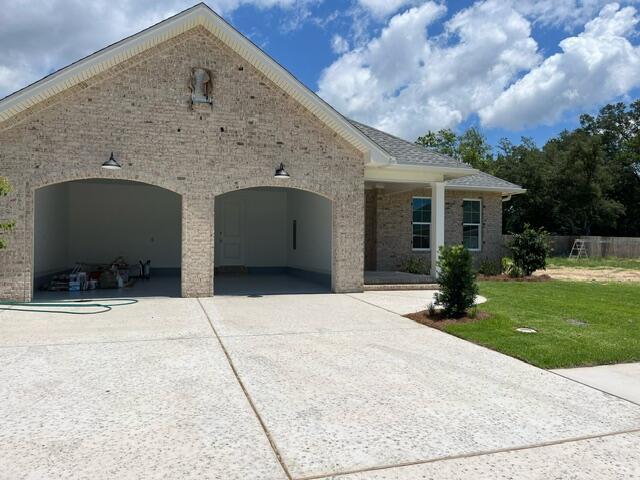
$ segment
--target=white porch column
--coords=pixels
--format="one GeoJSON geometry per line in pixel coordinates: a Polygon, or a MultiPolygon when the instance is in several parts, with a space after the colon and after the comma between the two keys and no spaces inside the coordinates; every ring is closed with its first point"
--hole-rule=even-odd
{"type": "Polygon", "coordinates": [[[437,274],[436,267],[439,255],[439,248],[444,245],[445,223],[445,182],[435,182],[431,184],[432,193],[431,198],[431,228],[430,237],[431,259],[431,274],[434,278],[437,274]]]}

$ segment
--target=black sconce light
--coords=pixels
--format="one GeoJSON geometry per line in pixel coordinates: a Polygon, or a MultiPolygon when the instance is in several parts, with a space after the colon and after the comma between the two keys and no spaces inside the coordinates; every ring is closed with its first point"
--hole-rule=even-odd
{"type": "Polygon", "coordinates": [[[100,166],[104,169],[113,170],[118,170],[122,168],[120,164],[116,161],[114,157],[113,152],[111,152],[110,158],[106,161],[100,166]]]}
{"type": "Polygon", "coordinates": [[[279,167],[276,169],[274,177],[276,178],[280,178],[285,179],[290,178],[290,176],[286,170],[282,162],[279,167]]]}

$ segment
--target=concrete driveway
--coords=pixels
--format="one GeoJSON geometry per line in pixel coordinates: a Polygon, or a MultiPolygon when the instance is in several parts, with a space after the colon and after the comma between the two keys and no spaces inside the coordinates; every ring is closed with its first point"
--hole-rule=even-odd
{"type": "Polygon", "coordinates": [[[628,364],[605,365],[601,366],[552,370],[558,374],[612,394],[640,405],[640,363],[626,363],[628,364]]]}
{"type": "Polygon", "coordinates": [[[551,478],[640,478],[640,406],[414,323],[356,296],[319,294],[201,299],[147,299],[94,317],[0,311],[0,478],[149,478],[294,479],[551,478]]]}

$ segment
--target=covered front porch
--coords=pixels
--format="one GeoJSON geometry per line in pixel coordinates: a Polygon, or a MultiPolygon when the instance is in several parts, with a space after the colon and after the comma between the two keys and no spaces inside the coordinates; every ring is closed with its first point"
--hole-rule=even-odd
{"type": "Polygon", "coordinates": [[[367,182],[365,192],[365,289],[381,286],[391,287],[400,285],[415,288],[432,288],[435,281],[439,250],[445,243],[445,182],[431,182],[423,184],[392,182],[367,182]]]}

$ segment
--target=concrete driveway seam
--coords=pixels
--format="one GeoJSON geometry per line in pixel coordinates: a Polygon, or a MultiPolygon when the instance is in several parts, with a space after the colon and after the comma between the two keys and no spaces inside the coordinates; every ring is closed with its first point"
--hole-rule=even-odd
{"type": "Polygon", "coordinates": [[[206,317],[213,332],[221,348],[234,375],[262,429],[270,445],[277,460],[288,479],[293,480],[293,478],[288,468],[284,462],[276,443],[259,413],[255,404],[242,380],[240,378],[236,368],[227,349],[213,324],[213,322],[209,314],[202,304],[201,299],[198,298],[198,303],[206,317]]]}
{"type": "Polygon", "coordinates": [[[640,433],[640,427],[638,428],[630,429],[600,434],[572,438],[508,448],[488,450],[457,455],[452,455],[417,461],[385,465],[380,465],[368,468],[358,469],[336,472],[327,473],[301,477],[297,477],[291,480],[318,480],[331,479],[335,477],[365,473],[399,468],[420,465],[430,464],[445,461],[474,458],[502,453],[514,452],[567,444],[577,442],[637,433],[640,433]]]}
{"type": "Polygon", "coordinates": [[[206,336],[176,337],[141,339],[119,340],[91,341],[85,342],[52,343],[50,344],[28,344],[6,345],[0,345],[0,350],[18,348],[44,348],[62,346],[96,345],[105,344],[137,343],[154,342],[176,341],[185,340],[195,340],[211,338],[211,334],[206,336]]]}
{"type": "Polygon", "coordinates": [[[399,315],[398,313],[392,310],[386,308],[379,305],[362,299],[350,294],[345,294],[345,295],[358,301],[372,306],[393,314],[395,315],[399,315]]]}
{"type": "MultiPolygon", "coordinates": [[[[540,369],[565,379],[608,395],[640,407],[640,403],[634,401],[624,397],[615,394],[609,391],[596,387],[592,385],[561,374],[557,371],[547,369],[540,369]]],[[[403,316],[398,313],[376,304],[362,299],[350,294],[345,294],[348,296],[363,303],[370,305],[393,314],[403,316]]],[[[497,353],[501,354],[501,353],[491,349],[487,346],[473,343],[477,346],[481,348],[490,350],[497,353]]],[[[535,368],[540,368],[523,361],[523,360],[514,357],[510,357],[518,361],[534,367],[535,368]]],[[[422,328],[425,327],[421,325],[416,328],[422,328]]],[[[411,329],[407,328],[405,329],[409,330],[411,329]]]]}
{"type": "Polygon", "coordinates": [[[551,370],[547,370],[548,372],[581,385],[588,387],[601,392],[607,395],[609,395],[630,403],[640,407],[640,403],[621,396],[611,392],[597,387],[591,384],[586,383],[562,374],[556,371],[551,370]]]}
{"type": "MultiPolygon", "coordinates": [[[[315,334],[322,335],[333,335],[349,333],[367,332],[371,329],[347,329],[345,330],[319,331],[315,332],[304,331],[294,332],[271,333],[249,334],[238,334],[220,335],[220,338],[233,339],[241,338],[262,337],[290,336],[315,334]]],[[[414,330],[424,328],[417,323],[415,327],[404,327],[380,329],[379,331],[386,332],[393,332],[409,330],[414,330]]]]}

